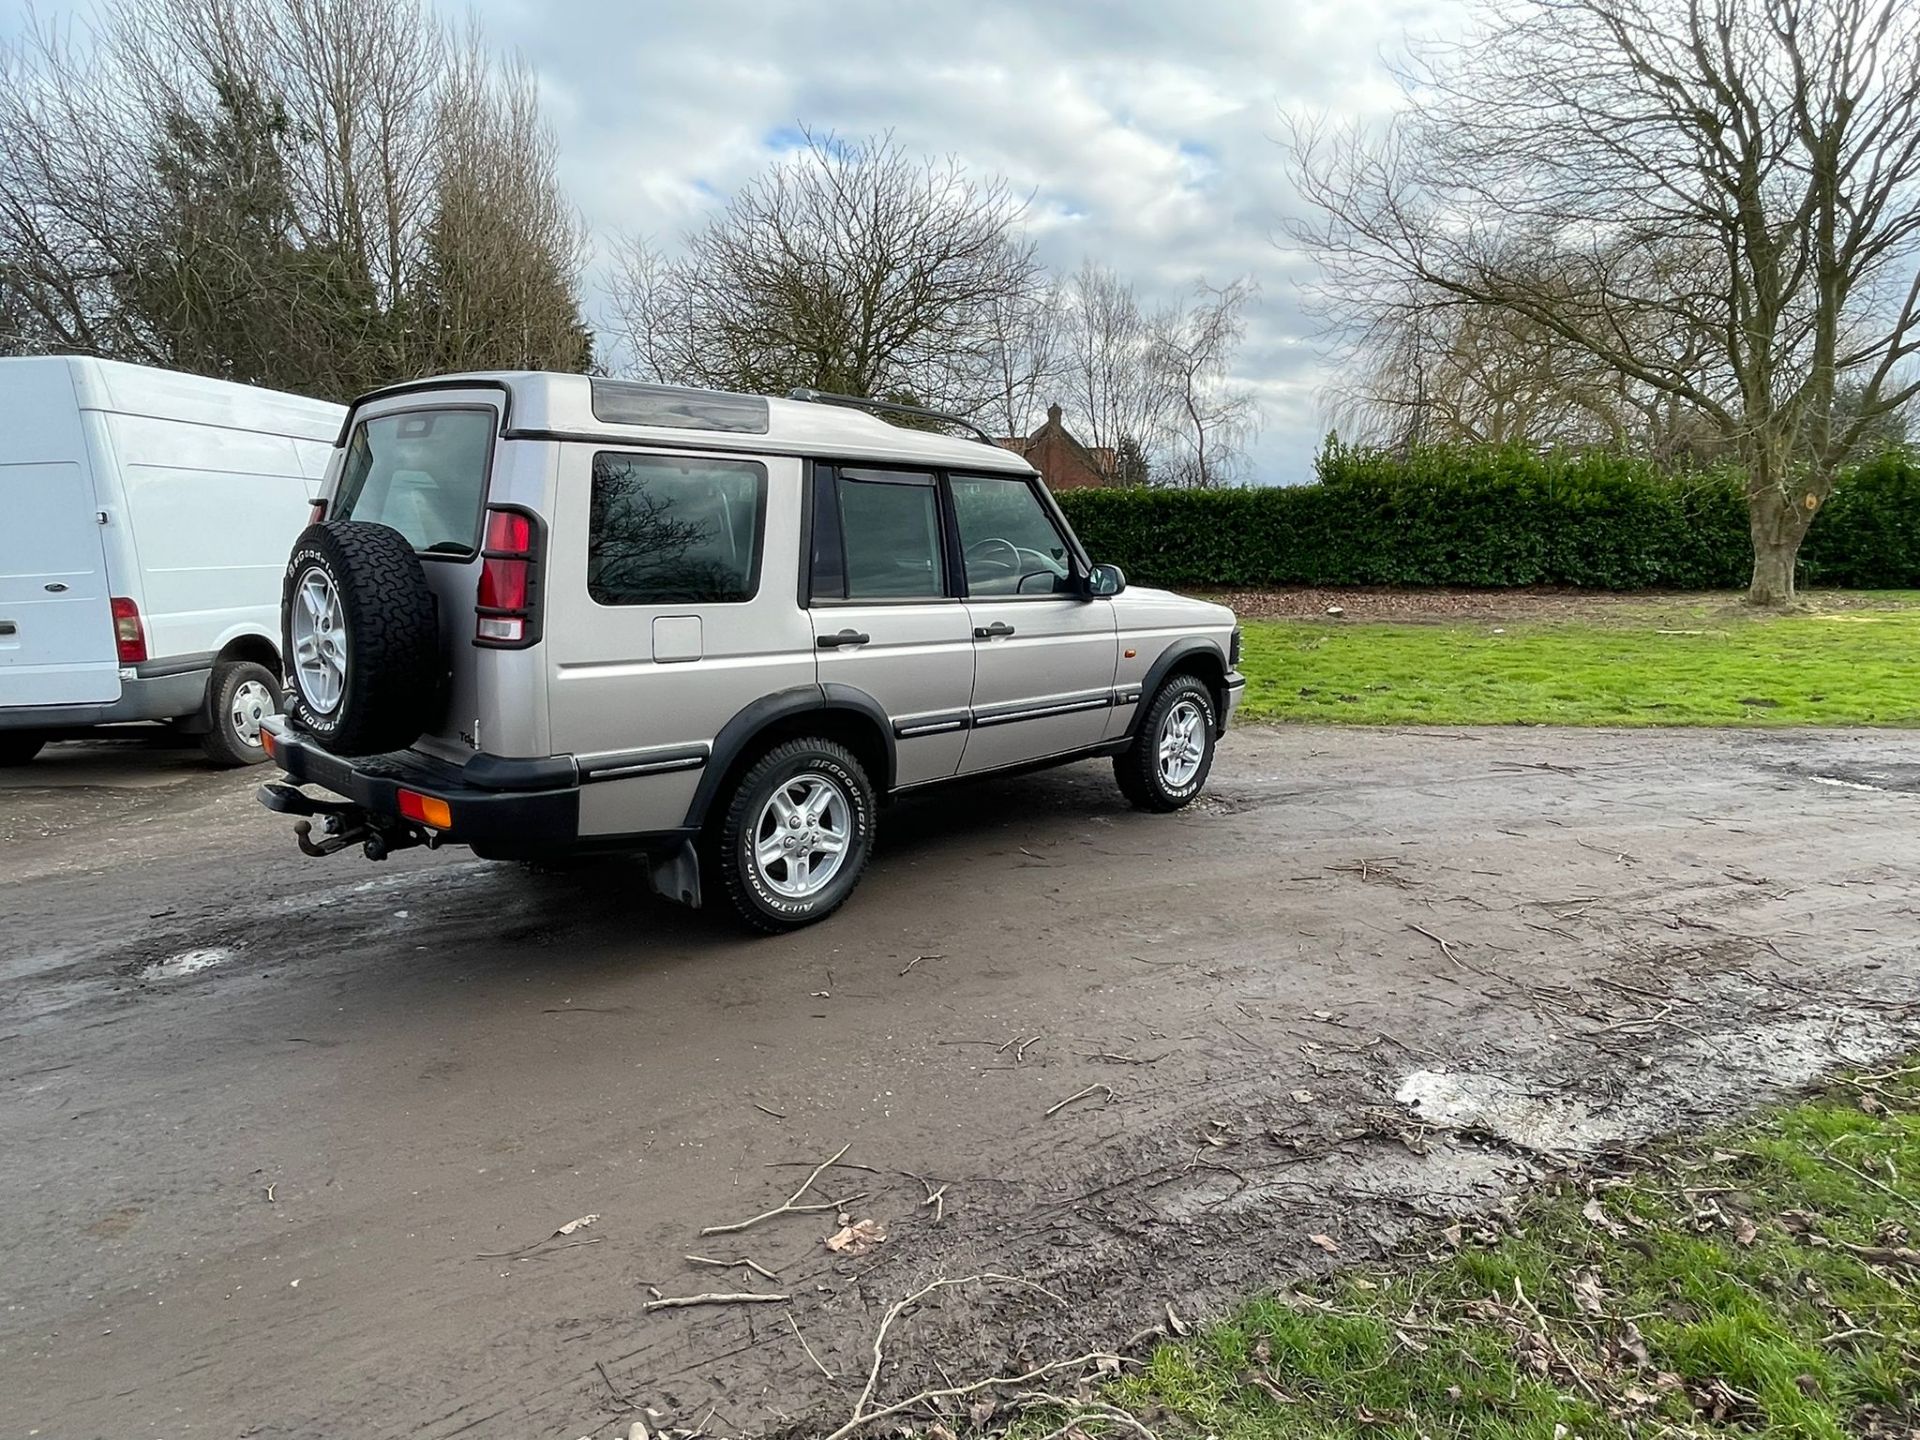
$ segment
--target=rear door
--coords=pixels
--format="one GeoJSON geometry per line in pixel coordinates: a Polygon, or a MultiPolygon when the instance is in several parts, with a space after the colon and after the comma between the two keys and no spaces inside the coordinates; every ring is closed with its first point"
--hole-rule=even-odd
{"type": "Polygon", "coordinates": [[[844,684],[873,698],[888,715],[896,737],[896,785],[909,786],[955,775],[964,748],[973,683],[973,646],[968,608],[956,595],[948,573],[945,529],[936,477],[928,472],[825,465],[814,468],[810,610],[821,684],[844,684]]]}
{"type": "Polygon", "coordinates": [[[52,706],[111,702],[119,698],[120,684],[100,527],[89,477],[83,465],[78,460],[47,463],[0,463],[0,706],[52,706]]]}
{"type": "Polygon", "coordinates": [[[1039,490],[1040,481],[1014,476],[955,476],[949,482],[975,650],[972,724],[961,765],[961,773],[987,771],[1089,747],[1103,740],[1110,709],[1118,655],[1115,612],[1111,601],[1084,597],[1078,556],[1039,490]]]}

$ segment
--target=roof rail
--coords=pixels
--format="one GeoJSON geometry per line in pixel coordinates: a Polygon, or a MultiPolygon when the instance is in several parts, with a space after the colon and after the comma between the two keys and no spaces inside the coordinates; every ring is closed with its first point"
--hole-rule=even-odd
{"type": "Polygon", "coordinates": [[[996,446],[995,441],[984,429],[962,416],[915,405],[821,391],[808,387],[796,387],[789,392],[789,398],[795,401],[818,403],[862,410],[877,414],[896,414],[939,421],[960,427],[968,431],[982,443],[996,446]]]}

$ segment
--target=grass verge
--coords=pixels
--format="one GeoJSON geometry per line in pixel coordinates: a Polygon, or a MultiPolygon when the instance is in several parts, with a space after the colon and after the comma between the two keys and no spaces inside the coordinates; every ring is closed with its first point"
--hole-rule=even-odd
{"type": "Polygon", "coordinates": [[[1714,1138],[1664,1150],[1630,1178],[1573,1183],[1523,1202],[1482,1228],[1451,1228],[1431,1249],[1249,1305],[1238,1317],[1185,1344],[1161,1346],[1141,1373],[1114,1382],[1108,1398],[1165,1437],[1193,1434],[1240,1440],[1340,1437],[1403,1440],[1445,1436],[1596,1440],[1643,1436],[1920,1437],[1920,1065],[1909,1061],[1714,1138]]]}
{"type": "Polygon", "coordinates": [[[1249,681],[1242,712],[1244,720],[1408,724],[1741,725],[1920,725],[1920,686],[1913,683],[1913,656],[1920,651],[1920,608],[1886,607],[1769,617],[1722,605],[1662,606],[1612,612],[1606,622],[1522,621],[1499,623],[1400,624],[1332,621],[1248,621],[1242,668],[1249,681]]]}

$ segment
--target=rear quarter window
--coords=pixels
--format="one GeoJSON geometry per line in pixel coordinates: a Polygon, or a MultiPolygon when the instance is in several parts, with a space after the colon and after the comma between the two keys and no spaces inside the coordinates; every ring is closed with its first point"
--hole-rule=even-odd
{"type": "Polygon", "coordinates": [[[600,452],[593,460],[587,560],[588,592],[595,602],[609,606],[739,603],[753,599],[758,587],[767,478],[758,462],[600,452]]]}
{"type": "Polygon", "coordinates": [[[383,524],[400,532],[423,555],[469,557],[476,551],[496,425],[496,413],[490,408],[461,409],[445,408],[383,415],[361,422],[352,431],[331,511],[334,517],[383,524]]]}

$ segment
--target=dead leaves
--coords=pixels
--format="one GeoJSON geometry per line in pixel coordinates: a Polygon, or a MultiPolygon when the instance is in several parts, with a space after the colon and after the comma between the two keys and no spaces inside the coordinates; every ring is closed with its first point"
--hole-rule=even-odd
{"type": "Polygon", "coordinates": [[[887,1240],[887,1235],[883,1224],[870,1218],[846,1225],[824,1240],[826,1249],[851,1258],[863,1256],[887,1240]]]}

